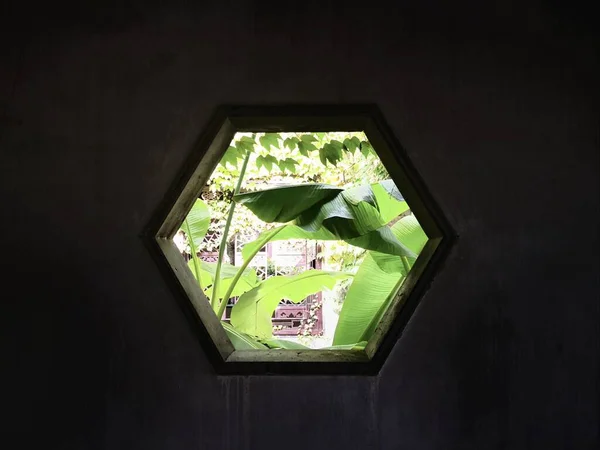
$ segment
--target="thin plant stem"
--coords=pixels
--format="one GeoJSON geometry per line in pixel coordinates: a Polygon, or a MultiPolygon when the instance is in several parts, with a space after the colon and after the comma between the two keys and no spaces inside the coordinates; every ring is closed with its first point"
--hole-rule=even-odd
{"type": "Polygon", "coordinates": [[[247,258],[245,258],[244,262],[234,277],[226,293],[225,294],[217,312],[217,317],[221,319],[225,311],[227,303],[237,283],[252,260],[260,250],[267,243],[288,225],[284,225],[274,229],[271,232],[264,236],[260,243],[256,246],[256,250],[251,253],[247,258]]]}
{"type": "Polygon", "coordinates": [[[197,255],[197,250],[193,240],[190,227],[187,218],[184,221],[184,231],[186,234],[189,241],[190,248],[194,269],[196,276],[197,281],[200,288],[202,288],[200,274],[200,263],[199,259],[197,255]]]}
{"type": "MultiPolygon", "coordinates": [[[[232,199],[220,246],[217,264],[215,272],[211,302],[211,307],[216,310],[218,303],[218,291],[220,280],[221,268],[227,242],[228,236],[234,213],[236,204],[232,199]]],[[[250,157],[251,152],[247,152],[246,156],[243,163],[234,193],[235,196],[239,193],[250,157]]],[[[222,317],[218,316],[219,320],[222,317]]]]}

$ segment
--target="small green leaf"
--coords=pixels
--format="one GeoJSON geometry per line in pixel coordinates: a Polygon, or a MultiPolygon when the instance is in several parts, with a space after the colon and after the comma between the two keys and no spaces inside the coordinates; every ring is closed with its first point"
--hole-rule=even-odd
{"type": "Polygon", "coordinates": [[[269,151],[271,146],[278,150],[279,147],[278,134],[276,133],[266,133],[265,135],[259,138],[259,140],[261,144],[264,148],[265,150],[269,151]]]}
{"type": "Polygon", "coordinates": [[[273,165],[277,163],[277,159],[274,156],[270,155],[266,155],[264,158],[264,165],[266,169],[270,172],[272,171],[273,165]]]}
{"type": "Polygon", "coordinates": [[[297,145],[300,141],[298,138],[294,137],[290,137],[284,140],[284,146],[291,150],[293,150],[297,145]]]}
{"type": "Polygon", "coordinates": [[[279,161],[274,157],[271,155],[267,155],[265,156],[259,155],[256,160],[256,167],[259,169],[263,167],[269,172],[271,172],[273,167],[274,162],[276,165],[279,161]]]}
{"type": "Polygon", "coordinates": [[[297,172],[296,171],[296,165],[298,165],[298,162],[291,158],[286,158],[286,159],[278,161],[277,164],[282,171],[288,170],[293,173],[297,172]]]}
{"type": "Polygon", "coordinates": [[[339,141],[335,141],[340,144],[339,148],[336,144],[329,143],[324,145],[319,151],[319,156],[322,164],[326,166],[328,162],[335,166],[342,158],[341,143],[339,141]]]}
{"type": "Polygon", "coordinates": [[[317,138],[311,134],[303,134],[300,139],[303,141],[301,142],[310,143],[318,140],[317,139],[317,138]]]}
{"type": "Polygon", "coordinates": [[[340,152],[343,148],[343,143],[339,141],[334,139],[335,140],[331,140],[329,144],[338,150],[340,150],[340,152]]]}
{"type": "Polygon", "coordinates": [[[353,154],[354,154],[356,150],[360,144],[358,138],[354,137],[352,138],[346,138],[343,142],[344,145],[347,151],[353,154]]]}
{"type": "Polygon", "coordinates": [[[250,138],[251,137],[243,136],[236,144],[238,149],[244,154],[248,152],[253,152],[254,150],[255,143],[254,139],[250,138]]]}
{"type": "Polygon", "coordinates": [[[298,144],[298,149],[300,153],[304,156],[308,157],[309,155],[309,151],[312,151],[317,150],[317,147],[313,144],[309,142],[301,141],[298,144]]]}
{"type": "Polygon", "coordinates": [[[221,322],[224,329],[229,339],[233,345],[236,350],[266,350],[270,348],[265,345],[260,343],[248,335],[237,330],[227,322],[221,322]]]}
{"type": "Polygon", "coordinates": [[[236,168],[237,168],[239,155],[239,151],[236,147],[232,146],[230,146],[225,153],[222,158],[220,162],[221,165],[226,168],[228,163],[232,166],[236,168]]]}
{"type": "Polygon", "coordinates": [[[260,169],[265,166],[264,165],[265,158],[261,155],[259,155],[256,159],[255,163],[257,168],[257,169],[261,170],[260,169]]]}
{"type": "Polygon", "coordinates": [[[363,141],[362,143],[361,141],[360,148],[361,152],[366,158],[369,154],[370,153],[374,153],[374,150],[370,143],[367,141],[363,141]]]}

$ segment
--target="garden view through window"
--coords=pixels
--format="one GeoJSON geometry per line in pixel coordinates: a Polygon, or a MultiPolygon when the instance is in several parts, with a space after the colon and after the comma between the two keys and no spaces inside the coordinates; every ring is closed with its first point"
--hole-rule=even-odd
{"type": "Polygon", "coordinates": [[[426,235],[363,132],[316,132],[262,133],[238,132],[210,177],[176,235],[174,241],[236,350],[257,349],[363,349],[398,292],[428,239],[426,235]]]}

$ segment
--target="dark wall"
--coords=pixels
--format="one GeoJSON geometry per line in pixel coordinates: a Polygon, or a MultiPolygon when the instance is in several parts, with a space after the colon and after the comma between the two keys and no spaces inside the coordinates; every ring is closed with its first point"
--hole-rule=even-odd
{"type": "Polygon", "coordinates": [[[69,9],[54,2],[41,11],[23,2],[2,14],[0,93],[2,315],[1,320],[3,448],[112,449],[545,449],[593,449],[599,444],[599,180],[598,47],[589,13],[576,8],[560,11],[554,6],[451,4],[418,1],[391,9],[368,2],[369,8],[320,2],[284,5],[268,2],[220,1],[198,6],[82,3],[69,9]],[[216,105],[223,103],[377,103],[460,236],[445,266],[426,295],[378,377],[216,377],[196,338],[138,237],[216,105]]]}

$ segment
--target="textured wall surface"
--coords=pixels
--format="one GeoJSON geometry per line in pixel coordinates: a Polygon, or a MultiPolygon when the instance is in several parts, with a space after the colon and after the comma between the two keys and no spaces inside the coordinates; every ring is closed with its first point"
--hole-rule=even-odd
{"type": "Polygon", "coordinates": [[[329,2],[278,5],[272,2],[222,1],[196,6],[143,7],[131,1],[112,8],[93,1],[65,10],[55,4],[35,13],[22,4],[3,16],[0,74],[0,154],[2,301],[1,327],[3,435],[11,442],[3,448],[112,449],[545,449],[593,449],[599,444],[599,180],[598,51],[585,14],[530,7],[447,6],[441,2],[415,2],[392,9],[339,7],[329,2]],[[226,103],[377,103],[460,237],[440,274],[428,291],[378,377],[216,377],[194,334],[138,236],[217,104],[226,103]]]}

